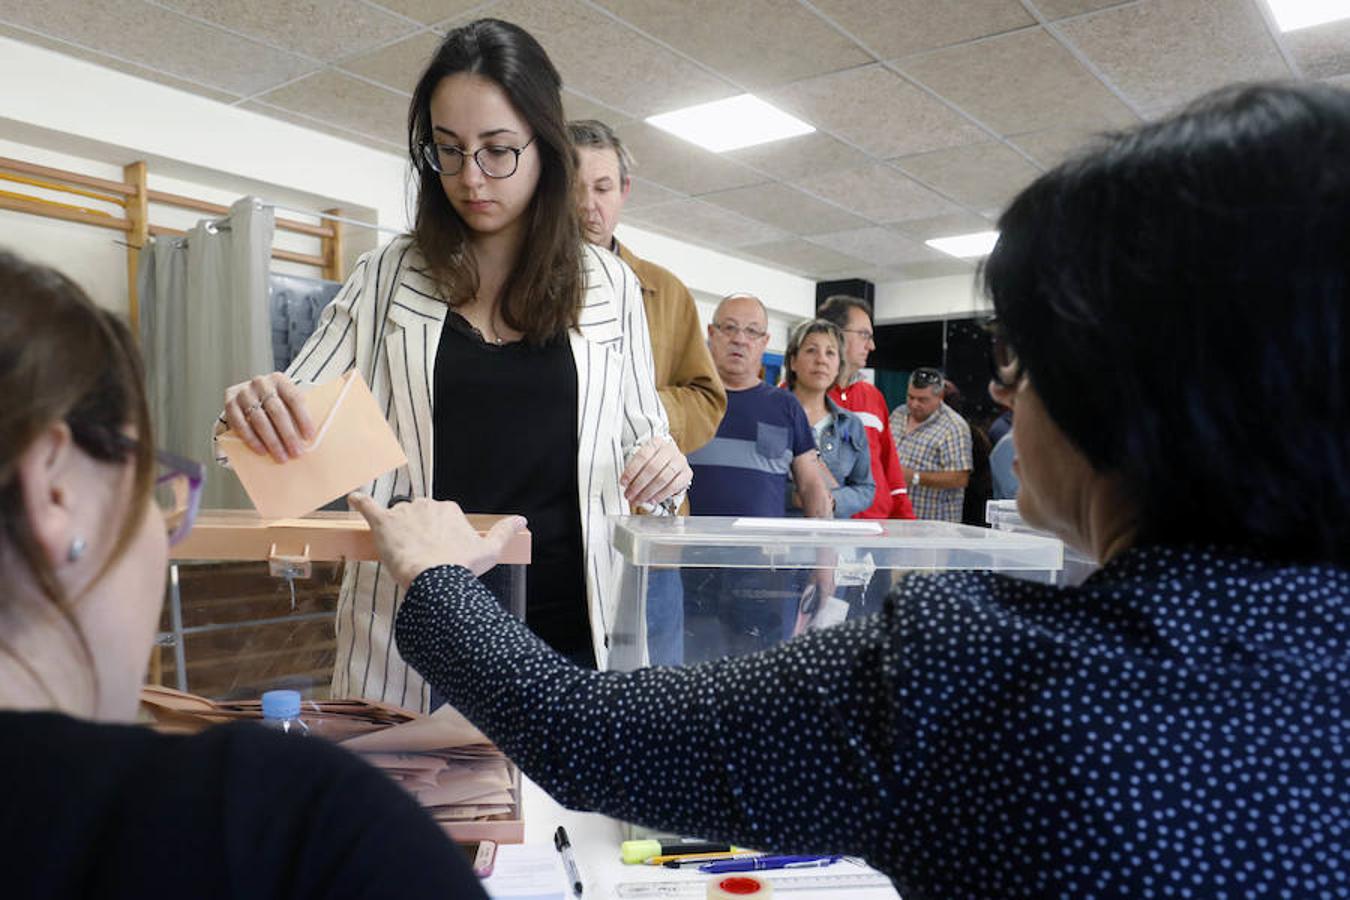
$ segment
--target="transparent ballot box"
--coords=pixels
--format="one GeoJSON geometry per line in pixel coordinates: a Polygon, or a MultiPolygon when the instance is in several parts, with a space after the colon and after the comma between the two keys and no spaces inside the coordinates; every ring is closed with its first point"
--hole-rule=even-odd
{"type": "MultiPolygon", "coordinates": [[[[1062,569],[1050,572],[1024,573],[1018,576],[1045,583],[1068,587],[1079,585],[1099,567],[1094,559],[1066,545],[1064,549],[1064,563],[1062,569]]],[[[1017,500],[991,500],[986,502],[986,520],[991,527],[1000,531],[1043,536],[1051,536],[1025,523],[1017,508],[1017,500]]]]}
{"type": "Polygon", "coordinates": [[[758,651],[800,633],[876,612],[894,583],[912,573],[951,570],[982,570],[1025,574],[1051,580],[1063,567],[1063,544],[1053,537],[932,521],[771,519],[719,517],[627,517],[612,518],[612,540],[621,560],[618,609],[608,628],[610,669],[629,670],[645,664],[668,665],[687,664],[758,651]]]}

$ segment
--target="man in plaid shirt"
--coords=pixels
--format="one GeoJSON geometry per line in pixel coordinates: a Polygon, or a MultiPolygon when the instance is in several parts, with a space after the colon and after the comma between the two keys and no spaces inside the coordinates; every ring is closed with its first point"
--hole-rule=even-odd
{"type": "Polygon", "coordinates": [[[965,419],[943,402],[944,376],[939,370],[924,367],[911,373],[906,404],[896,407],[890,418],[891,431],[895,436],[899,459],[909,477],[909,496],[917,518],[961,522],[965,489],[973,467],[971,431],[965,419]]]}

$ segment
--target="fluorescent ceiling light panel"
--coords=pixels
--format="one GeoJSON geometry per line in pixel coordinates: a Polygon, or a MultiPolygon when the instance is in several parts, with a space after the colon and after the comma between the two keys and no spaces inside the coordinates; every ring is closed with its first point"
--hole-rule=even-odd
{"type": "Polygon", "coordinates": [[[1279,29],[1283,32],[1287,32],[1310,27],[1350,17],[1350,0],[1267,0],[1269,7],[1279,29]]]}
{"type": "Polygon", "coordinates": [[[749,94],[745,94],[730,98],[698,105],[646,118],[646,122],[680,138],[715,152],[723,152],[815,132],[814,127],[749,94]]]}
{"type": "Polygon", "coordinates": [[[952,256],[963,259],[983,257],[988,255],[994,247],[998,237],[998,231],[983,231],[967,234],[925,240],[926,245],[952,256]]]}

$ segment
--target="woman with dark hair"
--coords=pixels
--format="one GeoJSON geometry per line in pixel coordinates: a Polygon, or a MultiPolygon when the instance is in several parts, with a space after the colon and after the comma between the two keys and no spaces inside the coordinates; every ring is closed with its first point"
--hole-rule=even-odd
{"type": "MultiPolygon", "coordinates": [[[[787,387],[801,403],[812,428],[821,461],[830,475],[828,479],[835,518],[848,518],[872,505],[875,486],[871,472],[871,459],[867,436],[861,421],[856,415],[838,406],[827,394],[838,378],[844,343],[843,333],[831,322],[815,318],[801,323],[791,332],[785,354],[784,366],[787,387]]],[[[793,491],[791,512],[801,514],[800,500],[793,491]]]]}
{"type": "Polygon", "coordinates": [[[6,898],[141,898],[166,894],[208,898],[483,897],[460,853],[409,796],[358,758],[324,741],[290,738],[249,724],[221,726],[192,737],[161,735],[133,723],[162,604],[168,545],[189,530],[204,467],[154,449],[144,391],[144,372],[131,334],[121,322],[95,306],[67,277],[0,251],[0,468],[0,736],[0,771],[5,772],[5,811],[0,816],[0,850],[6,898]],[[155,499],[182,496],[184,506],[159,507],[155,499]]]}
{"type": "MultiPolygon", "coordinates": [[[[507,22],[484,18],[449,32],[413,92],[409,118],[409,152],[419,185],[414,232],[363,258],[288,372],[258,377],[228,390],[223,422],[255,449],[282,461],[299,453],[311,430],[294,383],[320,383],[359,367],[400,438],[411,463],[375,482],[369,490],[383,504],[398,496],[447,498],[474,512],[523,513],[531,520],[534,553],[527,583],[527,623],[554,648],[586,666],[606,660],[604,622],[613,621],[615,562],[604,517],[629,512],[629,503],[673,509],[693,474],[672,441],[653,379],[650,343],[638,281],[613,254],[583,242],[573,191],[574,155],[563,117],[559,75],[532,36],[507,22]]],[[[333,688],[335,696],[359,695],[425,711],[437,705],[422,681],[397,655],[391,627],[400,592],[386,570],[373,562],[348,566],[337,616],[338,657],[333,688]]]]}
{"type": "Polygon", "coordinates": [[[409,586],[396,626],[404,656],[560,802],[668,829],[780,851],[856,853],[891,875],[903,896],[1345,896],[1350,890],[1350,770],[1345,763],[1350,704],[1350,241],[1350,92],[1310,84],[1224,89],[1167,118],[1124,133],[1046,173],[1012,202],[983,275],[1001,323],[994,392],[1014,409],[1022,517],[1100,560],[1103,567],[1078,587],[1058,588],[981,572],[907,576],[876,615],[813,633],[758,654],[680,669],[591,674],[566,664],[503,614],[465,567],[497,552],[441,503],[384,509],[358,497],[394,578],[409,586]]]}

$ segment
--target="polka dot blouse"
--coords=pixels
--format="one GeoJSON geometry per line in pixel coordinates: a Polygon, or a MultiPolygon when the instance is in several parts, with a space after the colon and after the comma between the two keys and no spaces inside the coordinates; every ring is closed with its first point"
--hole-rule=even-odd
{"type": "Polygon", "coordinates": [[[862,856],[892,877],[903,897],[1350,897],[1350,672],[1350,572],[1330,567],[1287,567],[1212,551],[1149,548],[1127,551],[1077,589],[1057,589],[980,572],[905,578],[878,615],[814,633],[756,655],[679,668],[603,674],[577,669],[540,643],[463,568],[429,570],[414,582],[397,617],[397,641],[405,658],[561,803],[649,825],[781,852],[837,852],[862,856]]]}

